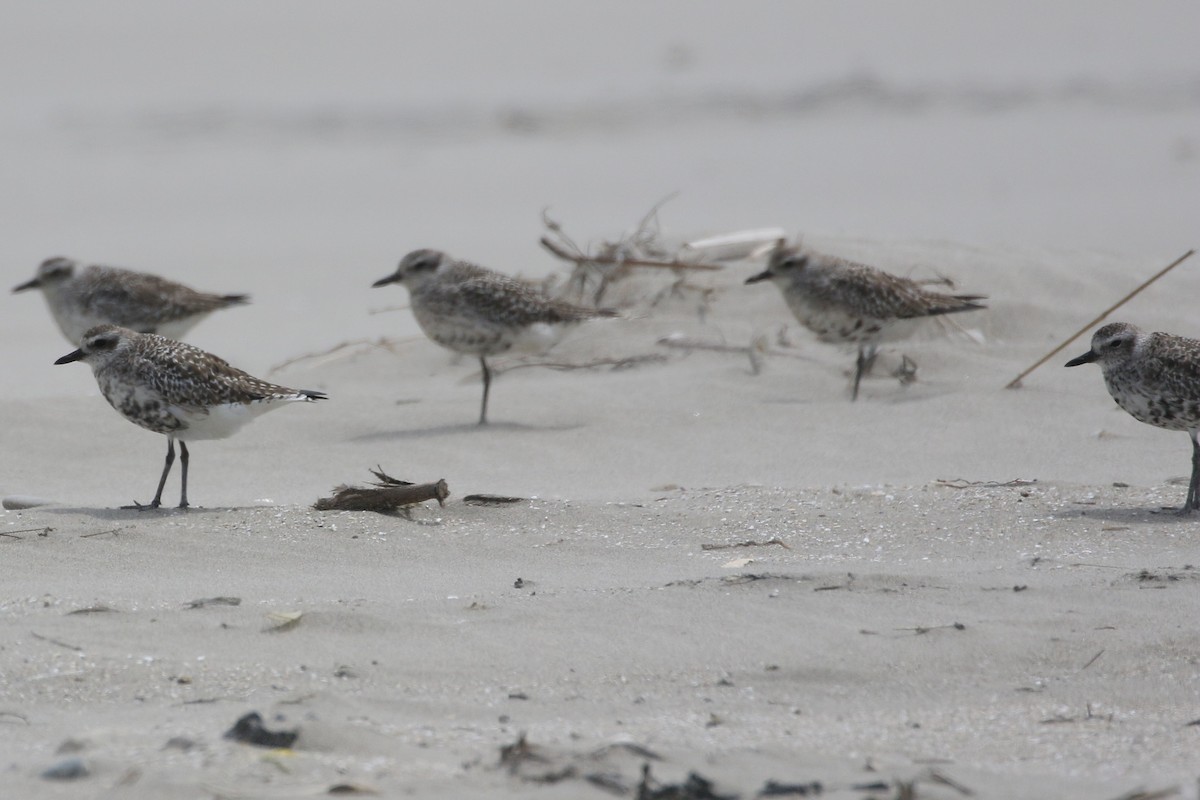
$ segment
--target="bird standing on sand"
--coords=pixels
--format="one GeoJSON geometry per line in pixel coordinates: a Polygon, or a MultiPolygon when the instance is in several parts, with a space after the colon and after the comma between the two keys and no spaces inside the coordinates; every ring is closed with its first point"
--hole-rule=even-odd
{"type": "Polygon", "coordinates": [[[770,279],[777,285],[796,319],[824,342],[836,344],[855,344],[859,347],[851,399],[857,399],[861,379],[872,363],[879,343],[907,338],[923,318],[986,308],[976,301],[987,299],[980,295],[951,295],[928,290],[915,281],[892,275],[872,267],[797,247],[780,246],[773,250],[766,270],[745,280],[749,284],[770,279]]]}
{"type": "Polygon", "coordinates": [[[286,402],[326,400],[324,392],[290,389],[255,378],[218,357],[193,346],[154,334],[145,334],[112,325],[100,325],[85,332],[80,348],[56,360],[55,365],[81,361],[91,366],[102,394],[121,415],[135,424],[168,437],[168,451],[155,496],[148,506],[134,505],[138,508],[159,508],[163,489],[175,457],[174,440],[180,441],[182,475],[180,508],[187,508],[188,441],[227,438],[253,418],[286,402]]]}
{"type": "Polygon", "coordinates": [[[1065,364],[1070,367],[1093,362],[1099,363],[1109,393],[1120,407],[1139,421],[1164,429],[1188,432],[1192,443],[1192,470],[1186,502],[1181,512],[1185,514],[1200,508],[1200,361],[1200,341],[1161,332],[1145,333],[1132,324],[1118,322],[1103,326],[1093,334],[1090,350],[1065,364]]]}
{"type": "Polygon", "coordinates": [[[74,259],[57,257],[45,260],[39,267],[35,278],[14,288],[13,293],[34,289],[42,290],[48,306],[60,329],[69,341],[78,345],[86,331],[100,324],[115,324],[138,332],[155,333],[177,340],[213,311],[249,302],[247,294],[221,295],[201,292],[154,275],[130,270],[94,265],[82,268],[74,259]]]}
{"type": "Polygon", "coordinates": [[[590,319],[615,316],[614,311],[581,307],[546,297],[520,281],[462,260],[453,259],[438,250],[420,249],[406,254],[393,274],[374,282],[374,288],[402,282],[410,291],[412,309],[422,331],[436,343],[453,351],[477,356],[482,369],[483,393],[479,424],[486,424],[491,374],[486,358],[508,352],[542,352],[554,345],[571,326],[590,319]]]}

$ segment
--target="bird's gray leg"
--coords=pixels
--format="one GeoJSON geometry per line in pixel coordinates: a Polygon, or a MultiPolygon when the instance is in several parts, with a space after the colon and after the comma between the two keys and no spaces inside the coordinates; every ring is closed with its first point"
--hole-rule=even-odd
{"type": "Polygon", "coordinates": [[[491,373],[485,358],[482,354],[479,358],[482,370],[483,388],[483,394],[479,424],[483,425],[487,424],[487,409],[491,379],[491,373]]]}
{"type": "Polygon", "coordinates": [[[873,363],[875,354],[873,348],[869,356],[867,352],[868,345],[863,344],[859,348],[856,363],[856,369],[852,391],[852,401],[856,400],[858,396],[861,379],[865,372],[869,370],[871,364],[873,363]]]}
{"type": "Polygon", "coordinates": [[[1193,430],[1189,432],[1193,447],[1192,462],[1192,471],[1189,483],[1189,488],[1185,506],[1181,509],[1180,514],[1189,514],[1192,510],[1200,509],[1200,442],[1197,438],[1197,431],[1193,430]]]}
{"type": "Polygon", "coordinates": [[[875,343],[868,343],[863,346],[864,358],[864,362],[863,375],[870,374],[873,369],[879,350],[875,343]]]}
{"type": "MultiPolygon", "coordinates": [[[[187,479],[188,473],[189,453],[185,442],[180,441],[181,483],[181,498],[179,508],[184,509],[188,507],[187,494],[187,479]]],[[[162,488],[160,484],[160,493],[162,488]]]]}
{"type": "Polygon", "coordinates": [[[866,374],[870,372],[874,364],[878,351],[876,345],[872,343],[865,343],[860,345],[856,362],[856,369],[852,392],[852,401],[857,399],[861,378],[866,374]]]}
{"type": "Polygon", "coordinates": [[[144,505],[136,502],[131,506],[124,506],[121,508],[142,510],[149,509],[155,509],[160,507],[162,493],[169,473],[175,459],[174,438],[168,436],[168,449],[163,470],[158,483],[156,494],[150,504],[144,505]]]}

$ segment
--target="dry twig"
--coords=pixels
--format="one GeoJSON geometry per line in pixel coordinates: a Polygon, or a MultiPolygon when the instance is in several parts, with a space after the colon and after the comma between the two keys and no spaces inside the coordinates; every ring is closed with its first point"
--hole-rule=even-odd
{"type": "Polygon", "coordinates": [[[589,255],[585,253],[571,253],[545,235],[539,240],[541,245],[558,258],[572,262],[578,265],[586,264],[659,269],[705,271],[714,271],[723,269],[722,265],[686,261],[679,259],[653,259],[630,257],[623,257],[619,254],[589,255]]]}
{"type": "MultiPolygon", "coordinates": [[[[577,295],[582,296],[591,282],[596,287],[592,294],[592,303],[598,306],[611,283],[626,276],[635,268],[668,269],[681,277],[676,284],[681,284],[686,270],[708,271],[722,269],[719,265],[702,263],[677,253],[673,256],[658,244],[660,230],[657,215],[662,205],[671,199],[672,194],[655,204],[640,221],[634,231],[615,242],[603,242],[596,252],[586,251],[564,231],[560,223],[550,217],[547,211],[543,211],[543,223],[551,235],[540,238],[541,245],[555,256],[574,265],[568,284],[576,287],[577,295]]],[[[677,285],[676,292],[683,287],[677,285]]]]}
{"type": "Polygon", "coordinates": [[[940,771],[935,769],[930,769],[927,774],[928,780],[947,786],[957,791],[964,796],[971,796],[975,793],[963,784],[957,781],[952,779],[940,771]]]}
{"type": "Polygon", "coordinates": [[[367,345],[382,348],[392,352],[396,341],[383,337],[375,340],[363,339],[345,341],[323,351],[303,354],[286,360],[272,367],[266,373],[270,376],[292,365],[306,361],[331,356],[345,349],[362,345],[367,345]]]}
{"type": "Polygon", "coordinates": [[[10,531],[0,532],[0,536],[2,536],[17,539],[22,539],[23,537],[15,535],[21,533],[36,532],[41,536],[46,536],[55,529],[51,527],[36,527],[38,528],[21,529],[10,531]]]}
{"type": "Polygon", "coordinates": [[[1083,327],[1013,379],[1004,387],[1009,389],[1020,388],[1023,379],[1093,326],[1097,324],[1153,283],[1194,254],[1195,250],[1191,249],[1134,289],[1083,327]]]}
{"type": "Polygon", "coordinates": [[[988,481],[970,481],[963,479],[935,479],[934,484],[940,486],[955,489],[978,488],[998,488],[1021,487],[1035,484],[1036,480],[1018,478],[1006,482],[988,481]]]}
{"type": "Polygon", "coordinates": [[[1165,798],[1178,796],[1181,790],[1175,786],[1162,789],[1146,791],[1138,789],[1113,799],[1116,800],[1161,800],[1165,798]]]}
{"type": "Polygon", "coordinates": [[[491,371],[494,376],[522,368],[536,367],[547,368],[560,371],[567,371],[583,369],[594,369],[602,367],[609,367],[614,371],[620,370],[651,363],[662,363],[666,361],[666,357],[659,354],[646,354],[621,358],[601,358],[583,363],[557,362],[551,361],[534,361],[522,362],[501,366],[492,366],[491,371]]]}
{"type": "Polygon", "coordinates": [[[790,546],[777,537],[766,541],[756,541],[750,540],[736,543],[722,544],[713,544],[705,543],[701,544],[701,550],[718,550],[740,548],[770,546],[780,546],[786,549],[791,549],[790,546]]]}
{"type": "Polygon", "coordinates": [[[103,535],[119,533],[123,528],[119,527],[113,529],[90,533],[86,534],[82,534],[80,538],[90,538],[103,535]]]}
{"type": "Polygon", "coordinates": [[[77,652],[82,652],[83,648],[49,637],[41,635],[35,632],[31,632],[31,636],[36,639],[77,652]]]}

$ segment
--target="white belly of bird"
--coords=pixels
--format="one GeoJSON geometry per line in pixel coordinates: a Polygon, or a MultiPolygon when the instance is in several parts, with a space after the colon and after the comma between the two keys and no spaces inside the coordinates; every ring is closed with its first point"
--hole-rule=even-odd
{"type": "Polygon", "coordinates": [[[809,302],[805,297],[789,298],[789,305],[797,319],[824,342],[839,344],[894,341],[906,338],[912,334],[919,323],[919,319],[882,320],[874,317],[857,316],[826,304],[809,302]]]}
{"type": "Polygon", "coordinates": [[[417,320],[426,334],[434,341],[443,346],[458,352],[480,355],[498,355],[509,352],[528,353],[543,353],[558,342],[568,326],[562,324],[538,323],[522,326],[516,325],[510,326],[497,323],[461,318],[449,319],[418,313],[417,320]]]}
{"type": "Polygon", "coordinates": [[[1139,421],[1168,430],[1189,431],[1200,428],[1200,416],[1197,412],[1197,405],[1169,395],[1154,395],[1119,381],[1115,382],[1106,377],[1106,381],[1109,391],[1120,407],[1139,421]]]}
{"type": "Polygon", "coordinates": [[[134,318],[115,320],[84,312],[79,308],[64,300],[57,302],[48,297],[47,300],[56,322],[63,333],[70,341],[79,344],[86,332],[97,325],[106,324],[121,324],[141,332],[153,332],[169,338],[179,340],[210,312],[202,313],[154,324],[138,321],[134,318]]]}
{"type": "Polygon", "coordinates": [[[201,321],[208,316],[208,312],[206,312],[159,323],[156,327],[155,332],[167,338],[181,340],[185,335],[189,331],[201,321]]]}
{"type": "Polygon", "coordinates": [[[66,338],[77,345],[81,342],[84,334],[91,328],[109,321],[93,315],[87,314],[64,302],[56,303],[48,295],[47,303],[58,326],[66,338]]]}
{"type": "Polygon", "coordinates": [[[201,409],[172,406],[168,408],[170,412],[185,423],[186,427],[174,435],[183,441],[219,439],[228,437],[258,416],[284,403],[302,400],[304,398],[280,398],[255,401],[248,403],[228,403],[201,409]]]}
{"type": "Polygon", "coordinates": [[[540,354],[548,350],[558,343],[565,333],[568,326],[560,324],[536,323],[521,329],[512,336],[511,350],[520,353],[540,354]]]}

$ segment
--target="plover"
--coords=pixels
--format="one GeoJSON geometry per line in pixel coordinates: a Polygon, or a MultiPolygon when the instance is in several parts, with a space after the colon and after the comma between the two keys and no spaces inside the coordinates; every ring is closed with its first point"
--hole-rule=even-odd
{"type": "Polygon", "coordinates": [[[13,288],[14,293],[41,288],[54,319],[68,340],[77,346],[88,329],[103,324],[113,324],[144,333],[157,333],[177,340],[213,311],[250,302],[245,294],[221,295],[201,292],[151,274],[117,268],[94,265],[83,267],[74,259],[55,257],[42,262],[34,279],[13,288]]]}
{"type": "Polygon", "coordinates": [[[486,358],[509,352],[543,352],[555,344],[570,326],[590,319],[615,316],[614,311],[581,307],[546,297],[520,281],[465,261],[454,259],[437,250],[421,249],[406,254],[393,274],[374,282],[374,288],[401,282],[409,288],[412,310],[421,329],[434,342],[453,351],[478,356],[482,371],[483,393],[479,424],[486,424],[491,374],[486,358]]]}
{"type": "Polygon", "coordinates": [[[951,295],[928,290],[915,281],[893,275],[863,264],[797,247],[781,246],[772,251],[766,270],[747,279],[745,283],[750,284],[770,279],[778,286],[792,312],[801,324],[817,335],[820,341],[837,344],[855,344],[859,348],[851,398],[857,398],[861,379],[873,360],[878,343],[907,338],[923,318],[984,308],[978,301],[986,298],[980,295],[951,295]]]}
{"type": "Polygon", "coordinates": [[[1200,442],[1197,437],[1200,430],[1200,341],[1161,332],[1145,333],[1132,324],[1118,322],[1103,326],[1094,333],[1090,350],[1065,364],[1070,367],[1093,362],[1099,363],[1109,393],[1120,407],[1139,421],[1164,429],[1188,432],[1192,443],[1192,471],[1183,514],[1200,508],[1200,442]]]}
{"type": "Polygon", "coordinates": [[[92,368],[102,394],[121,415],[137,425],[168,437],[168,452],[154,498],[147,507],[135,503],[135,508],[159,508],[163,489],[175,457],[174,441],[179,440],[182,476],[180,508],[187,508],[188,441],[226,438],[255,417],[287,402],[326,400],[324,392],[291,389],[260,380],[202,349],[155,334],[144,334],[113,325],[100,325],[85,332],[80,348],[54,361],[59,365],[81,360],[92,368]]]}

